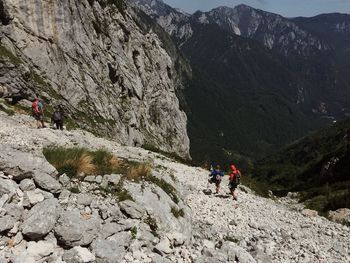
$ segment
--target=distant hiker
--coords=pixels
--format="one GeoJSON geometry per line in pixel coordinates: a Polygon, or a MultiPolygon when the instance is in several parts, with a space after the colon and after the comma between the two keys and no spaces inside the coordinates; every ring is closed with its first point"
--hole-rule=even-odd
{"type": "Polygon", "coordinates": [[[237,200],[237,188],[240,183],[241,177],[241,173],[239,170],[238,171],[234,165],[231,165],[230,167],[232,171],[231,172],[229,179],[229,188],[232,196],[234,200],[237,200]]]}
{"type": "Polygon", "coordinates": [[[51,123],[55,125],[57,130],[58,129],[63,130],[64,120],[64,112],[62,107],[60,106],[58,106],[52,115],[51,119],[51,123]]]}
{"type": "Polygon", "coordinates": [[[211,172],[209,176],[210,176],[208,183],[211,183],[209,184],[215,183],[216,187],[216,194],[218,194],[220,190],[220,184],[224,175],[224,173],[220,170],[220,166],[218,164],[211,172]]]}
{"type": "Polygon", "coordinates": [[[37,123],[37,128],[45,128],[44,121],[44,102],[39,98],[37,98],[32,104],[32,109],[33,115],[37,123]]]}

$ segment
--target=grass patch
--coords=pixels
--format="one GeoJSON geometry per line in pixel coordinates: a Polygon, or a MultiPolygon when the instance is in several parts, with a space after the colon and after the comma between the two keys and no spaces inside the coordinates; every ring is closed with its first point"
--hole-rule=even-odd
{"type": "Polygon", "coordinates": [[[147,180],[151,175],[152,169],[151,165],[147,164],[137,164],[129,169],[127,172],[126,177],[127,180],[134,181],[138,182],[142,180],[147,180]]]}
{"type": "Polygon", "coordinates": [[[184,210],[182,209],[178,209],[177,207],[173,206],[172,208],[171,206],[171,211],[173,215],[177,218],[182,217],[184,217],[185,213],[184,215],[184,210]]]}
{"type": "Polygon", "coordinates": [[[162,178],[158,178],[152,175],[152,165],[145,163],[140,163],[117,158],[111,153],[105,150],[90,151],[84,148],[74,148],[52,147],[44,148],[43,153],[48,162],[52,164],[57,169],[60,174],[64,173],[71,178],[75,177],[83,179],[84,176],[91,175],[121,174],[122,178],[117,186],[109,186],[105,189],[100,189],[101,191],[112,194],[117,197],[119,201],[132,200],[130,195],[123,187],[124,180],[135,182],[149,182],[161,188],[171,198],[174,203],[178,204],[180,200],[178,198],[176,189],[170,184],[162,178]]]}
{"type": "Polygon", "coordinates": [[[10,50],[5,47],[1,45],[0,46],[0,57],[2,58],[6,58],[12,63],[17,66],[21,64],[22,64],[22,62],[20,58],[19,58],[10,51],[10,50]]]}
{"type": "Polygon", "coordinates": [[[120,171],[121,167],[121,161],[112,154],[104,150],[90,151],[84,148],[74,148],[52,147],[44,148],[43,153],[46,159],[57,169],[60,174],[66,173],[70,178],[75,177],[90,175],[107,174],[116,173],[120,171]]]}
{"type": "Polygon", "coordinates": [[[109,185],[105,188],[100,187],[99,190],[107,194],[110,194],[118,199],[119,203],[120,202],[128,200],[134,201],[134,200],[130,194],[124,187],[124,181],[122,178],[118,184],[119,185],[109,185]]]}
{"type": "Polygon", "coordinates": [[[6,113],[7,115],[12,116],[15,114],[15,111],[1,104],[0,105],[0,111],[2,111],[6,113]]]}
{"type": "Polygon", "coordinates": [[[177,204],[179,203],[179,199],[176,193],[176,189],[170,184],[163,179],[160,179],[154,176],[150,176],[145,179],[161,188],[164,192],[166,192],[173,202],[177,204]]]}

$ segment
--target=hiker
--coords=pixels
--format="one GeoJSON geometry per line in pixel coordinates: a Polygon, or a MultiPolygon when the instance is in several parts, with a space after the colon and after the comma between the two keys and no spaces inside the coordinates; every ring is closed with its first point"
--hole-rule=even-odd
{"type": "Polygon", "coordinates": [[[232,164],[230,167],[232,171],[231,172],[229,179],[229,186],[230,192],[233,198],[233,200],[236,200],[237,202],[237,188],[240,183],[241,177],[241,172],[232,164]]]}
{"type": "Polygon", "coordinates": [[[209,175],[210,177],[208,181],[208,184],[215,183],[216,187],[216,194],[218,194],[220,190],[220,184],[224,175],[224,173],[220,170],[220,166],[218,164],[215,169],[213,169],[209,175]]]}
{"type": "Polygon", "coordinates": [[[44,121],[44,102],[39,98],[38,98],[32,103],[32,107],[33,115],[37,123],[37,127],[38,129],[43,128],[45,128],[44,121]]]}
{"type": "Polygon", "coordinates": [[[55,110],[53,114],[52,115],[51,119],[51,123],[56,126],[56,129],[63,130],[64,120],[64,112],[62,107],[60,106],[58,106],[55,110]]]}

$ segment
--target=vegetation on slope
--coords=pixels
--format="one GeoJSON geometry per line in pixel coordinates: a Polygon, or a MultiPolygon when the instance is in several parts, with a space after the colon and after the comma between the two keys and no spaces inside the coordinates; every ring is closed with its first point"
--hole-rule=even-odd
{"type": "Polygon", "coordinates": [[[347,120],[308,136],[291,145],[284,150],[276,154],[257,162],[253,174],[259,185],[260,189],[266,190],[270,189],[277,195],[283,195],[290,191],[293,192],[301,192],[301,201],[306,202],[307,206],[324,213],[329,210],[333,210],[345,207],[350,208],[350,135],[350,121],[347,120]]]}
{"type": "Polygon", "coordinates": [[[197,24],[193,36],[181,47],[192,63],[193,71],[193,78],[184,92],[188,101],[189,134],[191,141],[191,155],[196,160],[220,161],[224,163],[232,160],[232,155],[237,152],[250,157],[261,157],[273,152],[288,143],[302,136],[311,130],[320,127],[322,123],[317,116],[304,113],[303,108],[308,102],[306,97],[303,106],[296,104],[298,95],[295,87],[304,87],[308,85],[281,63],[280,58],[255,41],[248,40],[231,35],[214,25],[207,25],[197,24]]]}

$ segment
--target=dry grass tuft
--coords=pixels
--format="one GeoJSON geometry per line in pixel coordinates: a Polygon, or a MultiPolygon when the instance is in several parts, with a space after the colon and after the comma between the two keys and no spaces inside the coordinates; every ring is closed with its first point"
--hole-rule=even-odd
{"type": "Polygon", "coordinates": [[[111,168],[115,170],[117,170],[121,168],[123,164],[123,161],[122,161],[115,156],[114,155],[110,158],[109,163],[111,168]]]}
{"type": "Polygon", "coordinates": [[[152,171],[152,166],[149,164],[139,164],[135,166],[134,166],[129,169],[127,173],[126,178],[131,181],[140,181],[145,179],[151,175],[152,171]]]}
{"type": "Polygon", "coordinates": [[[71,165],[75,165],[76,166],[77,176],[79,176],[83,174],[86,175],[94,174],[94,172],[96,169],[96,168],[93,162],[93,158],[90,154],[86,153],[84,153],[71,165]]]}

